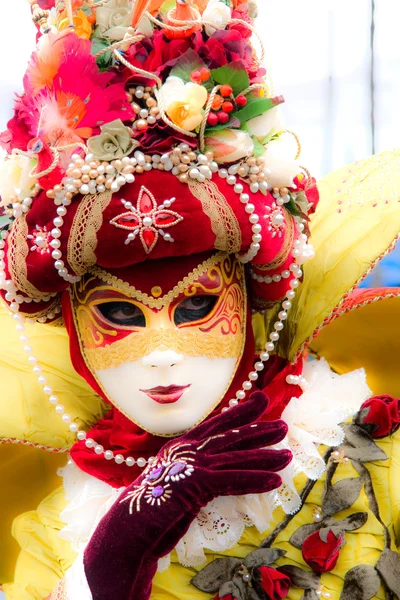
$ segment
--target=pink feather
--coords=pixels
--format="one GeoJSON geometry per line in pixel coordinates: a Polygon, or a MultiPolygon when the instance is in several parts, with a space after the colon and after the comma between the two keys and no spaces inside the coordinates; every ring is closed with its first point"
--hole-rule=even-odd
{"type": "Polygon", "coordinates": [[[79,38],[71,31],[61,35],[53,36],[33,56],[24,80],[25,94],[18,102],[18,109],[24,116],[24,120],[32,137],[41,136],[50,145],[60,146],[84,140],[98,132],[101,125],[119,118],[126,121],[132,117],[132,109],[129,103],[122,83],[111,83],[114,77],[113,73],[100,73],[94,57],[90,54],[91,46],[90,42],[79,38]]]}

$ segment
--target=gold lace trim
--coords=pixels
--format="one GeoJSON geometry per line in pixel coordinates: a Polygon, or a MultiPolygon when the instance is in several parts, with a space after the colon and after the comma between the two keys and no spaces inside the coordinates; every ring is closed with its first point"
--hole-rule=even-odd
{"type": "Polygon", "coordinates": [[[23,294],[33,299],[41,300],[49,294],[40,291],[29,282],[27,274],[27,266],[26,262],[29,252],[29,248],[27,240],[28,230],[28,225],[24,215],[15,220],[8,240],[7,262],[10,276],[19,291],[23,294]]]}
{"type": "Polygon", "coordinates": [[[182,280],[177,283],[168,293],[159,298],[155,298],[137,289],[133,286],[102,269],[96,266],[90,269],[90,273],[127,296],[139,301],[151,308],[160,309],[171,303],[176,298],[211,268],[223,260],[227,256],[225,252],[219,252],[203,262],[191,272],[182,280]]]}
{"type": "Polygon", "coordinates": [[[101,227],[103,222],[103,213],[112,199],[112,194],[110,190],[99,194],[87,194],[81,201],[74,217],[72,224],[67,246],[67,256],[69,265],[76,275],[82,275],[91,267],[96,263],[97,234],[101,227]]]}
{"type": "Polygon", "coordinates": [[[200,201],[202,205],[203,211],[210,219],[212,231],[215,235],[215,240],[214,247],[219,250],[224,250],[230,253],[234,253],[240,251],[242,243],[242,238],[240,226],[234,212],[223,195],[219,190],[215,183],[208,181],[202,183],[190,181],[188,185],[192,195],[200,201]]]}
{"type": "Polygon", "coordinates": [[[116,367],[127,362],[132,362],[144,357],[156,350],[161,348],[170,349],[179,354],[195,357],[202,356],[212,359],[221,358],[237,358],[241,354],[243,343],[243,335],[235,335],[217,336],[199,331],[186,331],[182,329],[172,329],[168,330],[153,330],[134,333],[108,346],[85,350],[91,369],[97,371],[116,367]]]}
{"type": "Polygon", "coordinates": [[[295,226],[295,222],[293,217],[288,211],[287,216],[286,225],[284,239],[282,246],[280,250],[276,256],[270,263],[264,264],[253,264],[252,266],[256,269],[260,271],[268,271],[276,269],[283,265],[287,258],[288,254],[293,246],[294,240],[295,226]]]}

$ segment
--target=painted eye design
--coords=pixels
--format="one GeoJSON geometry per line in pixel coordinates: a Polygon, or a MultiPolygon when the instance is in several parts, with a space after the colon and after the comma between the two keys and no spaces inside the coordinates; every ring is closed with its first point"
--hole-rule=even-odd
{"type": "Polygon", "coordinates": [[[174,320],[175,325],[179,325],[185,323],[193,322],[201,319],[208,315],[213,309],[218,299],[218,296],[201,296],[199,295],[182,301],[175,309],[174,320]]]}
{"type": "Polygon", "coordinates": [[[104,317],[110,322],[118,325],[127,326],[146,327],[146,322],[145,317],[141,309],[132,303],[120,301],[122,302],[108,302],[97,305],[97,309],[101,314],[104,317]]]}

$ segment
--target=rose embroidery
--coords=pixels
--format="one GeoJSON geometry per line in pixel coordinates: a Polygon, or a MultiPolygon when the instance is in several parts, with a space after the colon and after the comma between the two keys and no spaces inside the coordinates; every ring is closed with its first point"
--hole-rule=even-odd
{"type": "Polygon", "coordinates": [[[331,571],[335,568],[339,555],[340,550],[344,543],[344,533],[336,535],[330,528],[326,535],[321,535],[323,531],[317,531],[307,537],[302,546],[302,554],[305,561],[315,572],[322,573],[331,571]]]}
{"type": "Polygon", "coordinates": [[[357,420],[357,424],[367,430],[373,438],[382,438],[387,436],[397,430],[400,424],[400,399],[387,395],[373,397],[365,401],[362,406],[357,420]]]}

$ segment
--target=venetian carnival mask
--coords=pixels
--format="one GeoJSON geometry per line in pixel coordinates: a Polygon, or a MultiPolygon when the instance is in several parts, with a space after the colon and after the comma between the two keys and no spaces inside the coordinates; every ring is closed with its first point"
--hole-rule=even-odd
{"type": "Polygon", "coordinates": [[[73,288],[72,307],[83,356],[88,367],[108,400],[137,425],[152,433],[168,436],[188,430],[205,419],[221,401],[233,380],[244,349],[246,321],[246,291],[243,265],[231,255],[221,252],[208,257],[177,281],[168,289],[163,288],[167,279],[165,269],[173,270],[178,262],[182,276],[186,259],[155,261],[125,270],[125,278],[120,278],[96,268],[73,288]]]}

